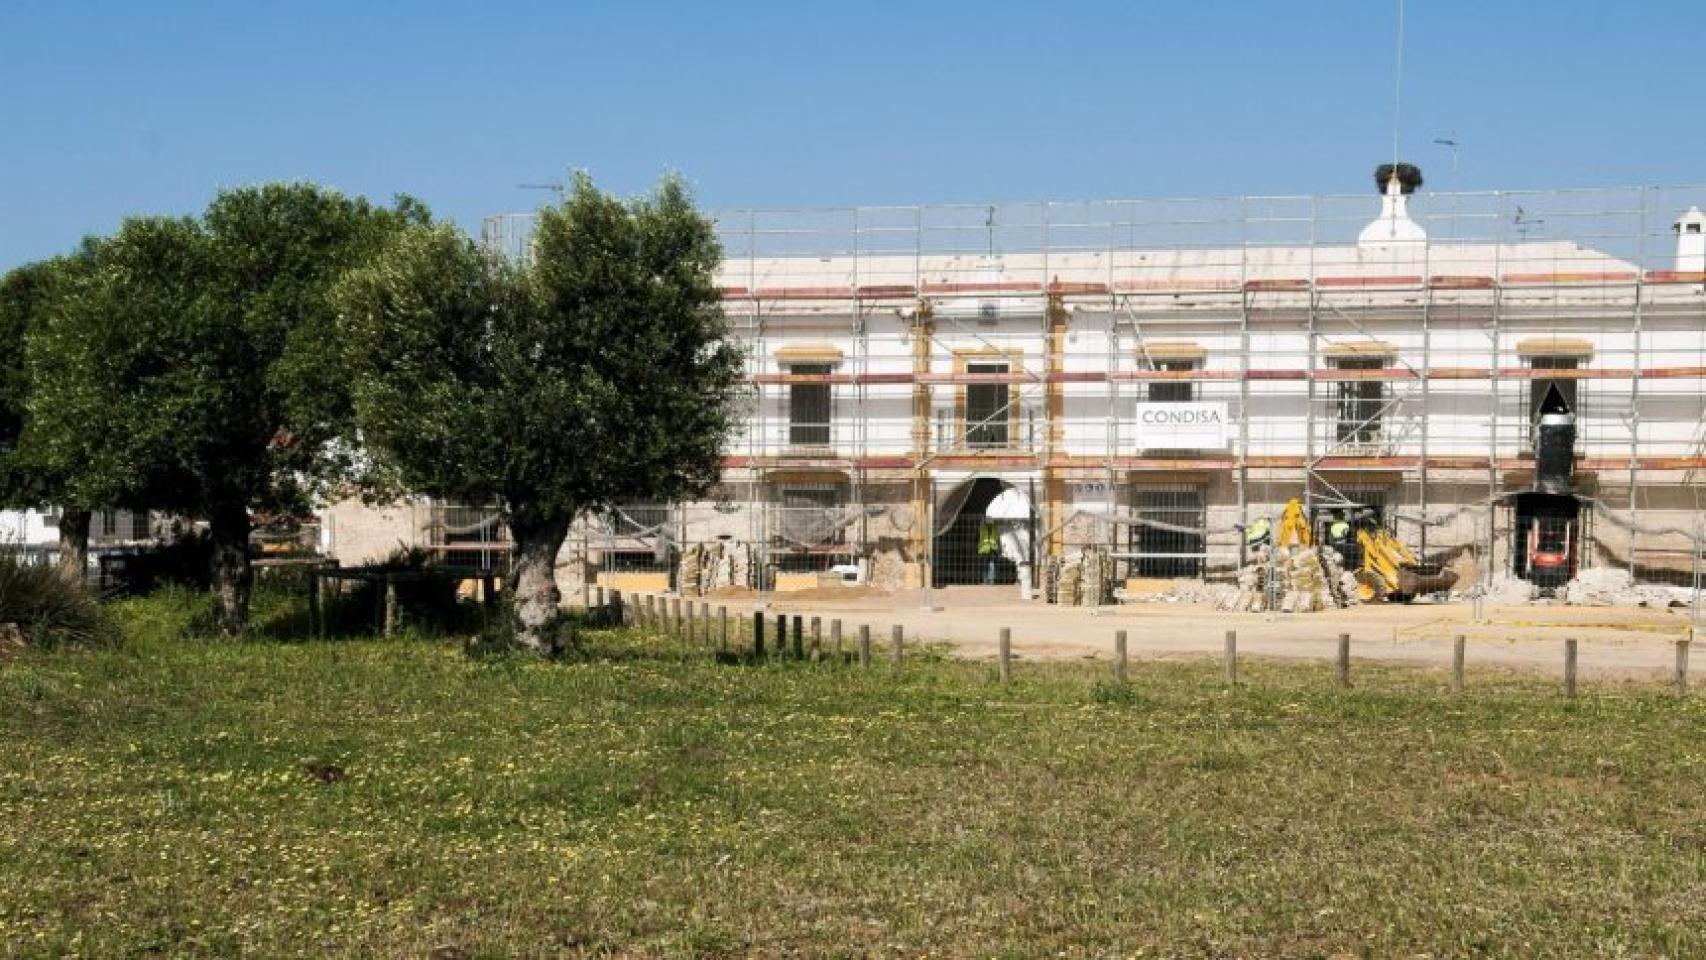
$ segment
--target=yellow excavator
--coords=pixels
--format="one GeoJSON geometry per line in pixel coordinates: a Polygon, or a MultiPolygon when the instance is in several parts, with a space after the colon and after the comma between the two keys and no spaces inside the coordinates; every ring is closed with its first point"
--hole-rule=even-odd
{"type": "Polygon", "coordinates": [[[1279,527],[1275,540],[1276,545],[1312,547],[1312,534],[1301,500],[1294,498],[1288,501],[1280,519],[1279,527]]]}
{"type": "Polygon", "coordinates": [[[1423,564],[1406,546],[1385,530],[1377,526],[1366,525],[1355,532],[1362,554],[1361,568],[1355,571],[1359,597],[1364,603],[1379,600],[1390,602],[1407,602],[1419,595],[1445,591],[1454,586],[1458,578],[1457,573],[1436,564],[1423,564]]]}

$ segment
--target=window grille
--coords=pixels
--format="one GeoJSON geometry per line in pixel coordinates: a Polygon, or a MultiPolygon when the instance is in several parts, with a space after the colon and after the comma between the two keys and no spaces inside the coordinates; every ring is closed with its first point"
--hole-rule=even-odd
{"type": "MultiPolygon", "coordinates": [[[[1004,448],[1009,445],[1010,385],[973,383],[966,386],[965,431],[967,446],[976,449],[1004,448]]],[[[967,364],[967,372],[974,374],[1004,374],[1009,372],[1009,364],[1002,362],[975,362],[967,364]]]]}
{"type": "MultiPolygon", "coordinates": [[[[1335,441],[1341,444],[1374,444],[1380,441],[1386,394],[1386,383],[1380,380],[1346,380],[1335,383],[1335,441]]],[[[1333,366],[1340,370],[1378,370],[1386,368],[1385,358],[1355,358],[1333,360],[1333,366]]]]}
{"type": "Polygon", "coordinates": [[[1131,524],[1129,548],[1134,555],[1127,568],[1134,576],[1160,578],[1193,578],[1202,576],[1206,543],[1202,532],[1207,521],[1203,491],[1197,487],[1137,488],[1132,493],[1133,512],[1140,522],[1131,524]]]}
{"type": "MultiPolygon", "coordinates": [[[[789,445],[827,447],[830,443],[832,404],[831,385],[826,383],[794,383],[789,386],[788,415],[789,445]]],[[[790,374],[819,376],[831,374],[833,367],[829,363],[795,363],[789,369],[790,374]]]]}
{"type": "Polygon", "coordinates": [[[821,570],[850,559],[845,518],[848,496],[846,486],[839,484],[791,484],[778,489],[771,511],[771,531],[777,569],[786,572],[805,572],[821,570]]]}
{"type": "MultiPolygon", "coordinates": [[[[1189,403],[1196,399],[1194,382],[1183,380],[1170,380],[1166,381],[1152,381],[1147,384],[1147,397],[1149,402],[1162,403],[1189,403]]],[[[1195,360],[1158,360],[1150,364],[1151,370],[1162,371],[1191,371],[1198,368],[1195,360]]]]}

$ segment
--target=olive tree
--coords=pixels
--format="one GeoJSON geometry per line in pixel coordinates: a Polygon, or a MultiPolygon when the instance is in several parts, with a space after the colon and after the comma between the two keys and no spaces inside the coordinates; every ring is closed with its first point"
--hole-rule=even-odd
{"type": "Polygon", "coordinates": [[[58,507],[59,564],[80,577],[87,565],[91,509],[88,501],[79,497],[74,480],[82,464],[76,457],[60,461],[33,455],[27,448],[26,435],[34,435],[29,429],[33,379],[26,358],[26,344],[58,305],[75,273],[88,262],[94,241],[88,242],[80,253],[19,266],[0,278],[0,507],[58,507]]]}
{"type": "Polygon", "coordinates": [[[252,512],[301,512],[323,483],[348,469],[350,393],[329,292],[341,275],[382,247],[387,237],[405,224],[425,223],[427,215],[411,200],[389,210],[309,184],[273,184],[221,192],[200,218],[135,218],[94,248],[91,266],[80,274],[31,344],[36,444],[58,462],[81,458],[80,492],[98,502],[124,488],[140,504],[207,521],[213,548],[212,577],[219,626],[228,633],[245,627],[252,576],[248,553],[252,512]]]}
{"type": "Polygon", "coordinates": [[[499,505],[510,528],[515,550],[509,585],[521,643],[543,652],[561,601],[554,574],[556,558],[576,517],[629,497],[672,499],[704,493],[718,480],[722,448],[735,422],[741,356],[729,340],[712,274],[721,256],[713,229],[676,178],[667,178],[650,195],[625,202],[602,192],[583,175],[560,204],[542,209],[526,264],[503,263],[448,225],[412,230],[400,235],[376,261],[351,273],[338,288],[353,369],[356,418],[363,443],[413,490],[443,499],[499,505]]]}

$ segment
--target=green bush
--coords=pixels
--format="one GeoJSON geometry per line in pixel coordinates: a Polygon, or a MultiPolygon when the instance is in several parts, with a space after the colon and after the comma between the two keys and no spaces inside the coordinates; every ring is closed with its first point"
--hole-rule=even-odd
{"type": "Polygon", "coordinates": [[[50,565],[26,565],[15,555],[0,552],[0,624],[16,624],[26,643],[43,647],[104,642],[111,636],[107,619],[97,598],[74,576],[50,565]]]}
{"type": "Polygon", "coordinates": [[[205,590],[210,586],[212,543],[207,533],[189,529],[181,533],[170,542],[125,558],[121,566],[112,571],[117,588],[128,594],[145,595],[165,586],[179,586],[205,590]]]}

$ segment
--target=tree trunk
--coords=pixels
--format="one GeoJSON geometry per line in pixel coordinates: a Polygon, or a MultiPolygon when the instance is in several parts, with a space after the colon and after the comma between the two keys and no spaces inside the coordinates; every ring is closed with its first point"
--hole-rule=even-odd
{"type": "Polygon", "coordinates": [[[220,631],[227,635],[241,634],[246,628],[253,577],[249,554],[251,523],[246,507],[237,505],[220,508],[210,516],[210,537],[212,546],[211,579],[215,603],[215,618],[220,631]]]}
{"type": "Polygon", "coordinates": [[[510,527],[515,549],[509,592],[516,618],[518,641],[534,652],[544,655],[553,653],[553,639],[548,628],[560,614],[562,598],[555,579],[556,560],[567,535],[569,519],[548,518],[535,521],[511,520],[510,527]]]}
{"type": "Polygon", "coordinates": [[[65,508],[59,520],[58,535],[58,564],[61,570],[76,578],[78,583],[83,583],[87,575],[89,550],[88,545],[91,522],[91,511],[84,509],[65,508]]]}

